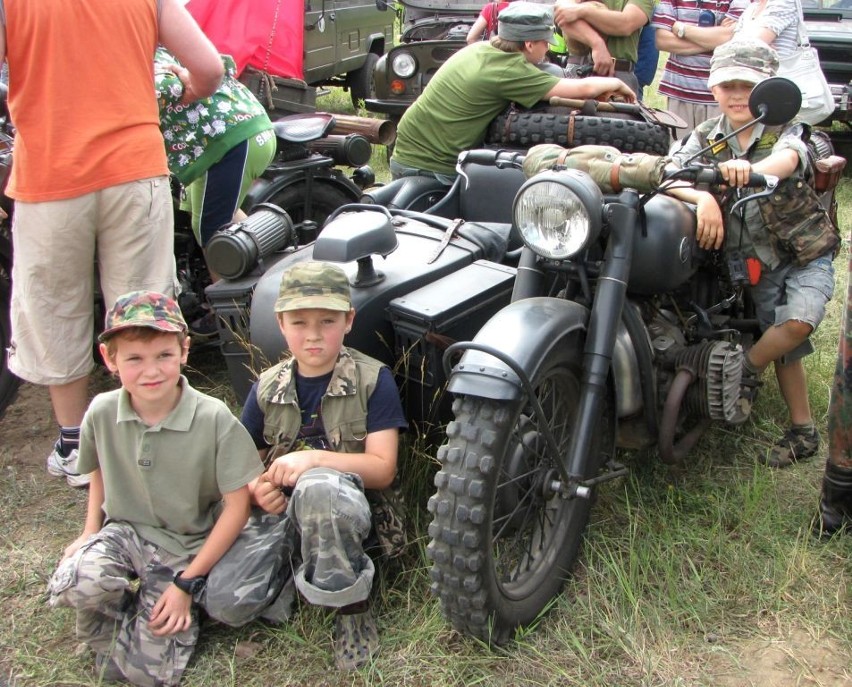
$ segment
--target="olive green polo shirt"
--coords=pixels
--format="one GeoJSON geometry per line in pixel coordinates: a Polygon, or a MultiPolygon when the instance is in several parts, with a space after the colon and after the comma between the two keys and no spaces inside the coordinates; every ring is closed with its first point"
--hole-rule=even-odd
{"type": "Polygon", "coordinates": [[[103,476],[105,497],[103,509],[108,520],[125,522],[133,526],[141,537],[175,554],[194,554],[200,549],[215,522],[222,494],[239,489],[261,474],[262,466],[257,451],[247,431],[224,403],[197,391],[181,376],[182,393],[178,404],[169,416],[154,426],[147,426],[132,408],[129,395],[123,388],[95,396],[82,422],[78,469],[84,474],[99,468],[103,476]]]}

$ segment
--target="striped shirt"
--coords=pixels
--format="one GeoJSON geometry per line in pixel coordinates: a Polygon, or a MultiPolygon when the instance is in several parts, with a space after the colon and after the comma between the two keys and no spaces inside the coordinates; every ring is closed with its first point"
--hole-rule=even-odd
{"type": "MultiPolygon", "coordinates": [[[[707,87],[712,52],[707,52],[695,55],[682,55],[670,54],[666,62],[663,75],[659,87],[659,93],[674,99],[692,103],[707,104],[716,102],[707,87]]],[[[749,0],[660,0],[654,13],[651,26],[655,29],[671,30],[675,21],[696,26],[699,26],[699,14],[706,10],[713,11],[718,26],[725,19],[737,19],[747,7],[749,0]]]]}
{"type": "Polygon", "coordinates": [[[735,35],[746,35],[754,29],[766,28],[773,32],[777,36],[771,44],[778,54],[780,59],[790,56],[797,51],[798,41],[799,11],[798,6],[799,0],[766,0],[764,8],[760,12],[761,2],[753,2],[741,16],[735,28],[735,35]]]}

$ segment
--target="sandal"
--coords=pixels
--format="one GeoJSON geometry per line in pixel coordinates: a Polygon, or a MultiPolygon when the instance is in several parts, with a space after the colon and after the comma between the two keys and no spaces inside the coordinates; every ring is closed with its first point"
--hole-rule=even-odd
{"type": "Polygon", "coordinates": [[[376,625],[371,611],[367,605],[363,604],[353,605],[361,608],[360,612],[352,607],[346,607],[339,609],[335,618],[333,647],[336,665],[341,670],[356,670],[368,664],[379,647],[379,639],[376,625]]]}
{"type": "Polygon", "coordinates": [[[819,434],[814,426],[808,427],[791,427],[785,433],[771,448],[761,460],[763,464],[775,468],[786,468],[801,460],[808,459],[817,453],[819,446],[819,434]]]}

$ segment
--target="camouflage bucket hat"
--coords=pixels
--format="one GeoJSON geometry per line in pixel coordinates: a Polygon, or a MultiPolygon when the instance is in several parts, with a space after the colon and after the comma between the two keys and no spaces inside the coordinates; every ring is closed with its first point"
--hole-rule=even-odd
{"type": "Polygon", "coordinates": [[[105,328],[98,338],[102,343],[117,332],[132,327],[143,327],[155,329],[167,333],[187,333],[187,326],[179,307],[173,299],[161,293],[150,291],[136,291],[120,296],[105,317],[105,328]]]}
{"type": "Polygon", "coordinates": [[[278,298],[274,306],[275,313],[310,308],[316,308],[348,312],[351,308],[350,288],[348,278],[342,269],[333,264],[322,262],[304,262],[293,265],[282,274],[278,298]]]}
{"type": "Polygon", "coordinates": [[[714,51],[711,59],[710,74],[708,81],[708,88],[727,82],[736,81],[750,82],[755,84],[773,76],[777,73],[779,63],[777,54],[774,49],[761,40],[752,38],[738,38],[718,46],[714,51]]]}

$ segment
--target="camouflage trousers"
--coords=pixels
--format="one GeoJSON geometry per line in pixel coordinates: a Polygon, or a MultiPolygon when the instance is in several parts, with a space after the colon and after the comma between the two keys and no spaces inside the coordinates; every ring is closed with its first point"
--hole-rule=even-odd
{"type": "Polygon", "coordinates": [[[371,512],[359,476],[326,468],[314,468],[302,474],[293,490],[286,512],[275,517],[256,508],[237,540],[212,570],[201,601],[210,616],[232,626],[238,626],[260,617],[279,622],[288,619],[296,588],[310,604],[336,608],[365,600],[369,596],[375,571],[373,562],[364,550],[364,542],[371,530],[371,512]]]}
{"type": "Polygon", "coordinates": [[[828,412],[828,428],[829,440],[828,461],[841,468],[852,469],[852,258],[850,258],[848,275],[846,307],[843,316],[843,322],[840,333],[835,374],[832,387],[828,412]]]}
{"type": "Polygon", "coordinates": [[[129,524],[110,522],[94,535],[73,555],[60,564],[48,583],[49,603],[52,607],[64,606],[76,608],[76,632],[78,638],[104,657],[110,657],[130,683],[144,687],[177,685],[193,652],[199,633],[196,612],[193,608],[193,623],[186,631],[171,636],[159,637],[153,635],[148,626],[152,609],[172,580],[176,571],[184,569],[192,557],[173,554],[141,538],[129,524]]]}

